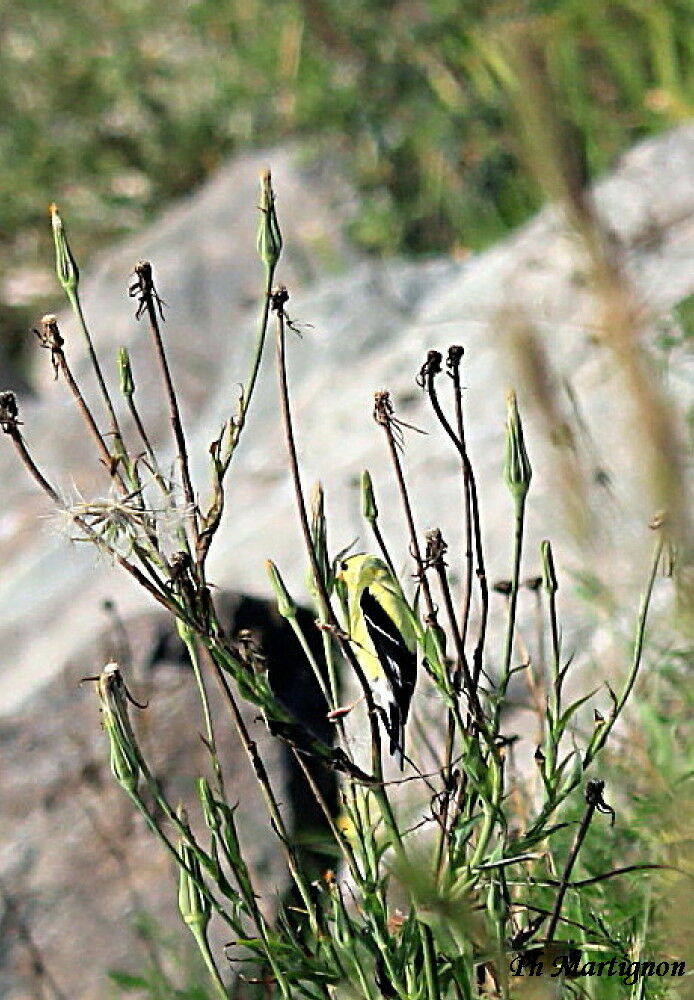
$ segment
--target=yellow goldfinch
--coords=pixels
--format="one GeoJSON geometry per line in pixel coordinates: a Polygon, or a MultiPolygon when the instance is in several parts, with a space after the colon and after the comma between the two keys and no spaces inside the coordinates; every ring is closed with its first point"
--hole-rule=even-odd
{"type": "Polygon", "coordinates": [[[401,769],[404,764],[404,744],[405,726],[417,676],[417,644],[414,618],[400,587],[385,563],[379,558],[371,555],[359,554],[347,558],[341,563],[337,578],[345,585],[349,635],[358,661],[372,689],[375,701],[381,711],[385,728],[390,740],[390,755],[398,757],[401,769]]]}

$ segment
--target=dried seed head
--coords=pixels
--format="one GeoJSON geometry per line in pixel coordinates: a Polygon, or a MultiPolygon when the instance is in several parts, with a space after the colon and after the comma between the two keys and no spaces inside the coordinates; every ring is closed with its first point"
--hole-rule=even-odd
{"type": "Polygon", "coordinates": [[[436,350],[428,350],[427,357],[416,378],[416,384],[421,388],[427,390],[435,378],[442,371],[442,354],[436,350]]]}
{"type": "Polygon", "coordinates": [[[41,326],[40,330],[35,330],[41,344],[41,346],[55,351],[59,351],[63,348],[64,341],[58,327],[57,318],[54,314],[46,314],[40,319],[41,326]]]}
{"type": "Polygon", "coordinates": [[[272,185],[270,170],[265,170],[261,176],[261,198],[259,208],[261,212],[261,217],[258,229],[257,242],[258,253],[267,270],[274,270],[279,260],[282,247],[282,239],[275,207],[275,197],[272,185]]]}
{"type": "Polygon", "coordinates": [[[119,377],[120,392],[124,397],[129,398],[133,396],[135,391],[135,386],[128,351],[126,347],[119,347],[117,354],[117,366],[119,377]]]}
{"type": "Polygon", "coordinates": [[[140,258],[135,265],[133,273],[143,284],[147,288],[151,288],[153,279],[152,274],[152,267],[151,262],[140,258]]]}
{"type": "Polygon", "coordinates": [[[448,351],[446,363],[446,366],[450,374],[457,373],[460,367],[464,353],[464,348],[459,345],[451,345],[448,351]]]}
{"type": "Polygon", "coordinates": [[[385,390],[380,390],[374,393],[374,409],[373,413],[374,419],[377,423],[383,426],[388,426],[392,421],[394,413],[389,391],[385,390]]]}
{"type": "Polygon", "coordinates": [[[274,288],[271,293],[270,298],[272,311],[283,314],[284,307],[289,299],[289,294],[288,289],[283,284],[274,288]]]}
{"type": "Polygon", "coordinates": [[[266,560],[265,565],[266,571],[276,598],[278,611],[283,618],[290,620],[296,618],[297,610],[297,605],[289,593],[286,587],[279,571],[275,564],[270,560],[266,560]]]}
{"type": "Polygon", "coordinates": [[[53,334],[58,330],[57,317],[55,314],[45,314],[41,319],[41,323],[42,327],[45,332],[53,334]]]}
{"type": "Polygon", "coordinates": [[[378,510],[370,474],[368,470],[363,470],[361,474],[360,486],[361,490],[361,512],[365,520],[372,524],[378,519],[378,510]]]}
{"type": "Polygon", "coordinates": [[[19,421],[19,412],[15,393],[10,390],[0,391],[0,426],[5,433],[11,433],[16,432],[19,421]]]}
{"type": "Polygon", "coordinates": [[[50,206],[51,219],[56,255],[56,270],[59,281],[64,290],[70,295],[76,292],[79,282],[79,270],[67,240],[65,228],[55,203],[50,206]]]}
{"type": "Polygon", "coordinates": [[[425,562],[427,566],[432,566],[438,569],[443,569],[445,565],[444,557],[448,547],[442,535],[441,531],[437,528],[425,532],[426,548],[425,562]]]}
{"type": "Polygon", "coordinates": [[[522,424],[518,410],[515,392],[510,391],[507,398],[507,420],[504,471],[504,479],[516,502],[524,501],[528,491],[532,475],[532,471],[525,445],[522,424]]]}

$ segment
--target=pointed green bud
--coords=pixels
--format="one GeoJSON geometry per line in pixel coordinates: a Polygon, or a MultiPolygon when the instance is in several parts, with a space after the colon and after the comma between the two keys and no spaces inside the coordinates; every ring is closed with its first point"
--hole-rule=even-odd
{"type": "Polygon", "coordinates": [[[297,606],[287,589],[276,565],[270,560],[265,560],[265,568],[268,576],[277,602],[277,607],[281,616],[289,620],[296,618],[297,610],[297,606]]]}
{"type": "Polygon", "coordinates": [[[128,715],[127,696],[121,672],[116,663],[112,662],[107,664],[97,679],[97,689],[101,708],[103,727],[109,742],[109,757],[112,773],[120,785],[131,795],[136,793],[140,769],[135,739],[128,715]]]}
{"type": "Polygon", "coordinates": [[[119,378],[120,391],[123,396],[127,398],[132,397],[135,391],[135,386],[128,351],[126,347],[119,347],[117,354],[117,366],[119,378]]]}
{"type": "MultiPolygon", "coordinates": [[[[188,842],[182,838],[179,842],[179,853],[183,864],[179,868],[178,908],[184,921],[193,932],[205,932],[211,916],[211,904],[208,897],[201,887],[203,883],[201,867],[195,852],[188,842]]],[[[178,817],[185,823],[185,813],[178,817]]]]}
{"type": "MultiPolygon", "coordinates": [[[[321,576],[329,595],[333,588],[332,571],[328,553],[327,530],[327,524],[325,516],[325,505],[322,485],[319,481],[314,484],[310,500],[310,532],[321,576]]],[[[308,569],[308,587],[311,594],[316,596],[316,587],[311,569],[308,569]]]]}
{"type": "Polygon", "coordinates": [[[198,795],[201,805],[205,822],[209,830],[213,832],[219,832],[221,822],[216,802],[213,795],[210,785],[206,778],[200,777],[197,781],[197,787],[198,795]]]}
{"type": "Polygon", "coordinates": [[[64,226],[56,205],[52,203],[50,207],[51,218],[56,256],[56,272],[61,285],[68,295],[76,293],[79,281],[79,270],[68,243],[64,226]]]}
{"type": "Polygon", "coordinates": [[[259,255],[263,263],[268,270],[274,270],[279,260],[282,247],[282,239],[275,208],[275,196],[273,191],[270,171],[266,169],[261,176],[261,199],[260,204],[261,218],[258,229],[257,246],[259,255]]]}
{"type": "Polygon", "coordinates": [[[371,477],[368,470],[363,470],[361,474],[361,505],[362,515],[366,521],[372,524],[377,520],[378,514],[378,510],[375,498],[371,477]]]}
{"type": "Polygon", "coordinates": [[[496,880],[490,882],[487,894],[487,911],[491,919],[496,922],[500,921],[503,917],[505,912],[505,908],[500,885],[496,880]]]}
{"type": "Polygon", "coordinates": [[[540,547],[542,570],[542,576],[544,589],[549,593],[554,594],[558,591],[558,586],[553,559],[551,544],[549,540],[543,540],[540,547]]]}
{"type": "Polygon", "coordinates": [[[511,493],[516,501],[524,500],[529,488],[532,475],[532,470],[526,450],[522,425],[518,410],[515,392],[510,391],[507,398],[507,417],[504,468],[504,479],[511,493]]]}
{"type": "Polygon", "coordinates": [[[424,632],[423,651],[425,659],[430,669],[436,674],[439,679],[443,680],[446,657],[446,646],[447,640],[446,633],[436,621],[427,620],[426,627],[424,632]]]}
{"type": "Polygon", "coordinates": [[[176,628],[180,639],[186,646],[190,645],[194,640],[194,634],[190,626],[181,619],[176,619],[176,628]]]}

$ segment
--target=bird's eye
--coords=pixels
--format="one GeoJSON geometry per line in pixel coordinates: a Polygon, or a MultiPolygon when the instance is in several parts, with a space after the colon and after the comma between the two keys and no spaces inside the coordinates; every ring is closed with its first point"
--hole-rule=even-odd
{"type": "Polygon", "coordinates": [[[343,560],[340,565],[340,568],[342,572],[347,571],[348,567],[348,563],[347,562],[343,560]]]}

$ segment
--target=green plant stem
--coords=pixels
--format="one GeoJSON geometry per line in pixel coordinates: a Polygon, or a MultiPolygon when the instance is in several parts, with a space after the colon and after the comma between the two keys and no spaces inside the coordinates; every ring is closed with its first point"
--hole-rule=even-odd
{"type": "Polygon", "coordinates": [[[488,758],[488,765],[491,771],[492,785],[492,793],[490,801],[482,801],[484,816],[474,851],[467,863],[467,868],[471,873],[479,865],[486,851],[494,829],[503,792],[503,784],[499,762],[493,751],[488,758]]]}
{"type": "Polygon", "coordinates": [[[127,491],[119,470],[113,467],[113,458],[98,427],[91,411],[73,375],[63,351],[55,351],[60,369],[88,430],[94,441],[102,462],[111,478],[115,480],[123,493],[127,491]]]}
{"type": "Polygon", "coordinates": [[[438,579],[449,625],[454,641],[458,663],[457,668],[462,671],[466,693],[471,711],[479,728],[482,733],[486,732],[487,726],[476,685],[470,672],[461,636],[455,614],[452,597],[442,556],[434,565],[438,579]]]}
{"type": "MultiPolygon", "coordinates": [[[[183,869],[209,901],[214,910],[232,929],[237,934],[242,934],[242,929],[211,894],[207,886],[187,866],[172,843],[150,814],[141,798],[137,793],[124,790],[143,818],[147,826],[162,844],[173,859],[178,867],[183,869]]],[[[189,841],[191,835],[178,823],[180,833],[189,841]]],[[[170,808],[166,803],[166,815],[170,819],[172,814],[170,808]]],[[[159,792],[156,797],[158,802],[162,798],[159,792]]],[[[194,846],[196,853],[201,854],[200,849],[194,846]]]]}
{"type": "Polygon", "coordinates": [[[424,964],[427,987],[427,992],[428,1000],[440,1000],[441,996],[440,992],[433,937],[431,929],[420,921],[419,926],[420,936],[422,944],[424,957],[424,964]]]}
{"type": "Polygon", "coordinates": [[[409,496],[396,443],[393,432],[391,419],[386,418],[378,421],[384,429],[404,513],[409,533],[411,550],[417,567],[417,581],[421,586],[429,618],[434,622],[437,618],[436,609],[424,568],[425,564],[422,555],[409,496]]]}
{"type": "Polygon", "coordinates": [[[556,594],[553,590],[548,593],[549,615],[552,648],[551,667],[551,689],[548,706],[550,719],[549,736],[547,743],[547,759],[545,763],[545,774],[552,775],[556,766],[558,745],[555,733],[556,727],[560,716],[562,679],[561,672],[561,650],[556,601],[556,594]]]}
{"type": "Polygon", "coordinates": [[[267,923],[257,903],[257,897],[247,867],[242,860],[243,873],[242,877],[237,870],[237,862],[231,857],[223,836],[221,842],[224,855],[231,869],[234,873],[240,893],[250,913],[260,938],[267,961],[279,986],[284,1000],[291,1000],[292,993],[283,971],[277,960],[269,934],[267,923]]]}
{"type": "Polygon", "coordinates": [[[326,703],[331,709],[335,707],[336,701],[332,697],[319,666],[296,616],[293,616],[288,619],[290,625],[301,646],[303,652],[309,664],[326,703]]]}
{"type": "Polygon", "coordinates": [[[482,539],[479,502],[474,471],[466,448],[462,415],[462,391],[459,364],[450,366],[453,378],[458,424],[458,435],[452,428],[441,407],[435,385],[436,365],[428,365],[425,375],[425,385],[437,418],[458,452],[461,462],[464,483],[468,485],[470,497],[470,507],[475,551],[476,573],[480,589],[481,607],[480,628],[473,656],[473,680],[478,684],[482,671],[488,614],[488,589],[482,539]]]}
{"type": "MultiPolygon", "coordinates": [[[[642,597],[637,622],[631,667],[621,695],[609,717],[594,737],[587,749],[583,761],[583,772],[589,768],[605,745],[609,736],[623,709],[637,679],[642,660],[645,632],[653,589],[664,545],[664,539],[660,535],[654,547],[653,557],[645,590],[642,597]]],[[[537,817],[528,829],[528,834],[534,835],[579,783],[580,775],[572,782],[568,782],[552,800],[544,805],[537,817]]]]}
{"type": "Polygon", "coordinates": [[[78,291],[66,290],[67,296],[84,338],[109,419],[111,430],[116,444],[122,451],[123,455],[127,457],[120,428],[109,392],[104,379],[99,361],[85,319],[78,291]]]}
{"type": "MultiPolygon", "coordinates": [[[[463,483],[463,506],[465,539],[464,562],[464,585],[461,603],[461,610],[460,629],[463,647],[466,641],[472,598],[473,568],[473,550],[471,498],[470,465],[469,461],[461,461],[461,467],[463,483]]],[[[463,454],[467,457],[467,450],[464,421],[462,388],[460,374],[460,362],[463,358],[461,353],[459,363],[449,364],[454,388],[454,401],[457,436],[463,454]]]]}
{"type": "Polygon", "coordinates": [[[242,391],[237,413],[231,424],[229,432],[230,438],[226,451],[221,460],[214,485],[214,496],[207,514],[203,519],[203,526],[198,545],[198,561],[202,571],[213,538],[221,522],[225,507],[225,497],[224,482],[238,445],[256,385],[267,335],[272,287],[276,267],[272,266],[267,268],[264,294],[255,347],[252,355],[249,373],[242,391]]]}
{"type": "Polygon", "coordinates": [[[200,952],[216,991],[222,1000],[228,1000],[229,995],[220,974],[210,948],[206,933],[201,927],[197,927],[190,925],[191,932],[198,946],[200,952]]]}
{"type": "Polygon", "coordinates": [[[293,748],[293,756],[301,769],[308,784],[322,812],[335,841],[341,852],[350,871],[352,877],[357,885],[362,884],[363,880],[351,845],[346,837],[342,835],[336,825],[330,809],[309,768],[306,764],[300,752],[293,748]]]}
{"type": "MultiPolygon", "coordinates": [[[[357,676],[366,700],[371,736],[371,767],[375,782],[382,785],[383,776],[380,733],[372,691],[358,661],[341,629],[332,609],[319,566],[313,541],[302,487],[291,412],[287,376],[286,353],[285,318],[283,310],[279,309],[277,313],[277,365],[281,410],[298,514],[305,546],[309,558],[321,619],[328,625],[340,644],[343,654],[357,676]]],[[[387,802],[387,797],[381,786],[382,798],[387,802]]],[[[392,812],[388,802],[387,810],[392,818],[392,812]]]]}
{"type": "Polygon", "coordinates": [[[502,673],[499,688],[498,700],[495,708],[493,730],[497,731],[503,703],[511,676],[511,666],[519,584],[520,570],[522,554],[525,508],[525,496],[520,496],[515,503],[514,545],[513,566],[511,581],[511,592],[509,596],[509,605],[502,673]]]}
{"type": "Polygon", "coordinates": [[[597,739],[587,750],[584,760],[584,769],[587,769],[604,746],[632,691],[641,665],[647,620],[654,585],[665,542],[663,535],[659,534],[654,548],[649,575],[639,610],[630,671],[621,694],[609,717],[601,728],[597,739]]]}
{"type": "Polygon", "coordinates": [[[191,555],[195,555],[197,546],[198,530],[195,497],[191,478],[187,448],[177,397],[160,330],[152,288],[150,288],[144,298],[146,312],[157,359],[161,373],[168,405],[171,428],[176,446],[184,497],[187,509],[186,521],[190,532],[189,542],[191,555]]]}
{"type": "Polygon", "coordinates": [[[318,920],[310,889],[301,871],[263,761],[258,752],[256,743],[251,738],[233,693],[226,678],[222,664],[225,652],[212,646],[210,650],[215,670],[215,674],[220,685],[234,722],[264,799],[275,831],[282,845],[290,872],[305,905],[313,933],[318,933],[318,920]]]}
{"type": "Polygon", "coordinates": [[[376,518],[370,519],[370,525],[380,552],[392,576],[397,580],[397,575],[389,552],[376,518]]]}
{"type": "Polygon", "coordinates": [[[178,632],[187,650],[197,685],[205,722],[206,744],[211,756],[218,790],[223,799],[224,797],[224,783],[221,765],[217,753],[217,748],[209,702],[209,698],[201,668],[198,653],[193,635],[185,624],[178,632]]]}
{"type": "Polygon", "coordinates": [[[595,800],[589,800],[577,834],[566,862],[548,926],[545,940],[548,944],[552,942],[560,918],[562,905],[568,886],[572,869],[575,863],[593,817],[597,804],[595,800]]]}
{"type": "Polygon", "coordinates": [[[128,408],[139,436],[144,446],[150,466],[152,474],[163,495],[173,502],[176,498],[172,495],[172,491],[168,488],[162,475],[157,457],[150,439],[142,421],[140,414],[135,402],[133,393],[129,393],[126,397],[128,408]]]}
{"type": "MultiPolygon", "coordinates": [[[[242,400],[236,420],[236,426],[234,436],[234,450],[246,421],[247,415],[256,385],[266,339],[270,312],[271,296],[276,266],[267,266],[266,271],[265,291],[261,312],[256,343],[252,358],[250,370],[244,387],[242,400]]],[[[225,464],[225,472],[227,472],[233,453],[233,449],[225,464]]]]}

